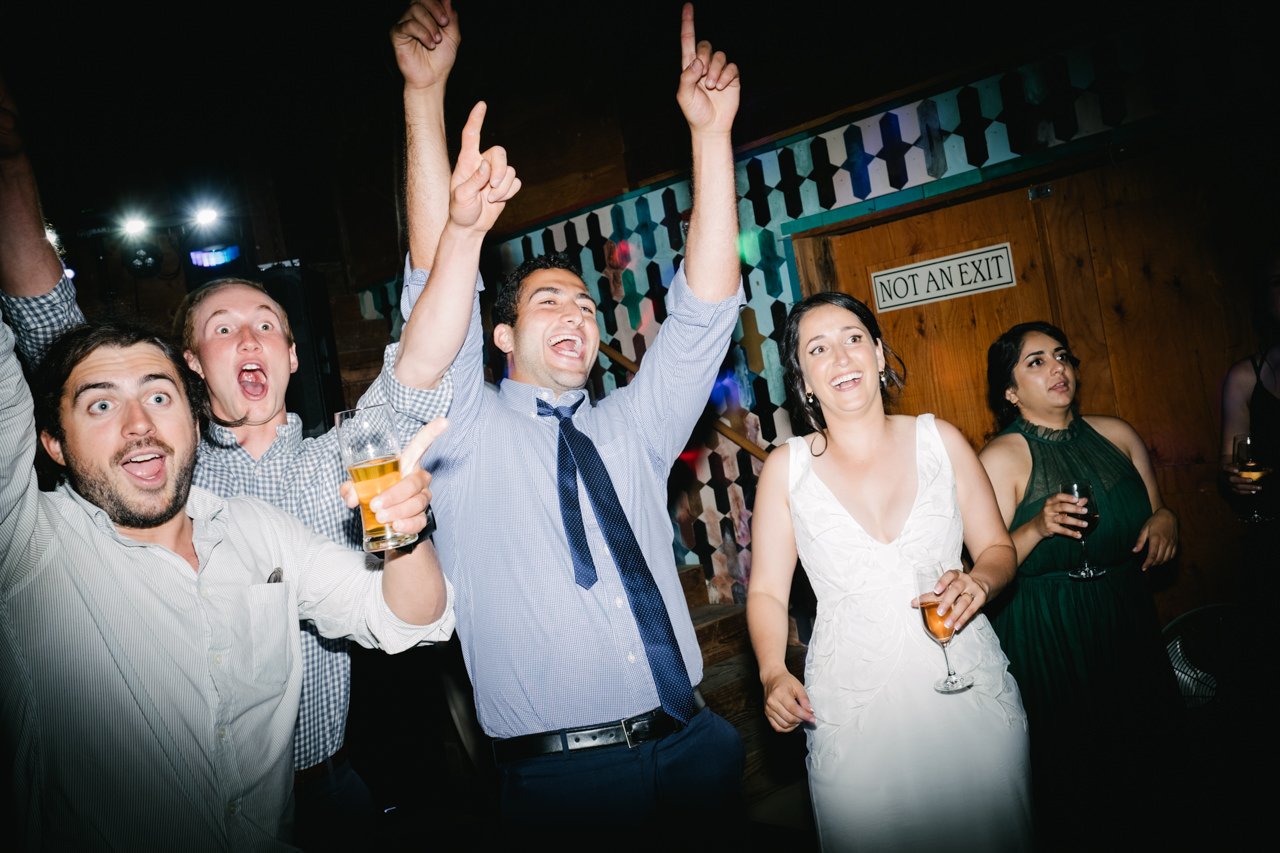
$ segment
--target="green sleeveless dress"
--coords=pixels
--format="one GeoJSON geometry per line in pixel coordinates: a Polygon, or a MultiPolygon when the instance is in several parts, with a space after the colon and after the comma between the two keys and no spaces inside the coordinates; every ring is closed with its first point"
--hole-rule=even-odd
{"type": "Polygon", "coordinates": [[[1133,802],[1132,786],[1156,783],[1152,776],[1180,723],[1183,706],[1141,563],[1145,554],[1130,551],[1152,510],[1138,470],[1122,451],[1077,416],[1066,430],[1051,430],[1018,420],[1002,432],[1022,434],[1030,447],[1032,469],[1023,500],[1015,512],[1011,531],[1035,516],[1064,480],[1090,480],[1100,516],[1097,529],[1086,541],[1090,562],[1107,568],[1105,576],[1085,581],[1072,580],[1066,573],[1081,562],[1081,540],[1055,536],[1040,542],[1018,569],[1015,581],[986,608],[1022,693],[1030,730],[1033,787],[1039,834],[1068,832],[1101,803],[1133,802]],[[1081,797],[1091,805],[1081,812],[1081,797]]]}

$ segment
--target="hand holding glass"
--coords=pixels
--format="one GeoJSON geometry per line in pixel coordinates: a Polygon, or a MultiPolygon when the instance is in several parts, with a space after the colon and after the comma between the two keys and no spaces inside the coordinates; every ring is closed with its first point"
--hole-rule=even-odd
{"type": "Polygon", "coordinates": [[[934,591],[940,578],[944,573],[941,563],[934,560],[916,564],[915,571],[919,608],[925,633],[942,648],[948,674],[934,683],[934,690],[944,694],[961,692],[971,687],[974,681],[971,675],[957,675],[950,664],[947,649],[954,635],[954,627],[946,625],[946,617],[938,615],[939,597],[934,591]]]}
{"type": "MultiPolygon", "coordinates": [[[[1260,460],[1254,440],[1249,434],[1243,434],[1234,436],[1233,459],[1236,469],[1236,475],[1257,484],[1272,471],[1271,466],[1260,460]]],[[[1272,519],[1260,510],[1256,493],[1246,499],[1250,502],[1249,512],[1240,519],[1248,523],[1265,523],[1272,519]]]]}
{"type": "Polygon", "coordinates": [[[1085,514],[1077,517],[1087,522],[1087,526],[1079,528],[1082,560],[1081,565],[1067,572],[1069,577],[1079,580],[1087,580],[1099,577],[1105,574],[1106,570],[1089,562],[1085,545],[1086,540],[1097,527],[1100,518],[1090,483],[1086,481],[1064,482],[1060,487],[1060,492],[1070,495],[1078,500],[1087,500],[1084,506],[1085,514]]]}
{"type": "Polygon", "coordinates": [[[369,501],[400,481],[400,445],[392,422],[390,408],[383,404],[336,413],[335,420],[343,462],[352,480],[359,500],[363,530],[363,549],[367,552],[383,551],[411,544],[417,540],[418,534],[397,533],[390,524],[379,523],[369,501]]]}

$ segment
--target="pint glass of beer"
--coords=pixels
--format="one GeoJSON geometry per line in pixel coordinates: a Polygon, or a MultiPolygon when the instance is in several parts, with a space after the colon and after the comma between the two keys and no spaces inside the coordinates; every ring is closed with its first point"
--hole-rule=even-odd
{"type": "Polygon", "coordinates": [[[343,462],[358,494],[363,528],[363,549],[367,552],[382,551],[410,544],[417,540],[418,535],[397,533],[391,525],[379,522],[369,506],[371,500],[400,480],[399,457],[401,448],[392,421],[390,408],[384,404],[343,411],[334,415],[343,462]]]}

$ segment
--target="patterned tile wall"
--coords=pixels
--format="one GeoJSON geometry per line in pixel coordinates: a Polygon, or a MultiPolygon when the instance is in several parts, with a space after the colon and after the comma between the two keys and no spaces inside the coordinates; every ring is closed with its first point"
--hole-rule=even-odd
{"type": "MultiPolygon", "coordinates": [[[[1112,130],[1155,115],[1139,49],[1119,37],[1050,55],[1038,61],[877,112],[854,115],[744,154],[736,162],[741,257],[748,300],[711,401],[713,409],[761,448],[775,447],[791,435],[779,351],[787,310],[801,295],[788,240],[790,234],[972,184],[1067,153],[1084,139],[1103,140],[1112,130]]],[[[633,361],[641,361],[663,318],[665,289],[682,257],[690,194],[688,179],[642,189],[508,239],[500,248],[504,272],[537,253],[565,251],[579,258],[586,282],[598,300],[602,339],[633,361]]],[[[703,565],[713,601],[743,602],[750,575],[750,516],[761,461],[713,430],[692,445],[673,470],[671,493],[674,545],[678,563],[703,565]]],[[[602,357],[605,368],[594,389],[600,395],[626,383],[626,370],[602,357]]]]}

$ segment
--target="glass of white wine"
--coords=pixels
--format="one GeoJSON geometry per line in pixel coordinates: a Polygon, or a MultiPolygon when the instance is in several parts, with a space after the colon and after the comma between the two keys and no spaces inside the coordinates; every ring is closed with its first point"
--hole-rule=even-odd
{"type": "Polygon", "coordinates": [[[958,675],[950,663],[947,651],[954,634],[954,628],[946,625],[946,616],[938,616],[939,596],[933,592],[945,571],[939,561],[925,561],[915,564],[915,575],[919,611],[926,635],[941,647],[947,670],[946,676],[938,679],[933,686],[937,692],[946,694],[962,692],[972,687],[974,681],[971,675],[958,675]]]}
{"type": "MultiPolygon", "coordinates": [[[[1255,441],[1248,433],[1234,436],[1234,445],[1233,460],[1236,468],[1235,475],[1259,484],[1272,470],[1270,465],[1262,461],[1258,455],[1255,441]]],[[[1247,523],[1264,523],[1272,521],[1271,517],[1261,511],[1257,493],[1249,498],[1249,510],[1241,519],[1247,523]]]]}

